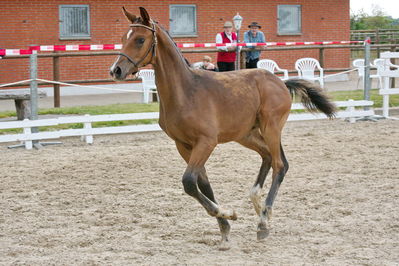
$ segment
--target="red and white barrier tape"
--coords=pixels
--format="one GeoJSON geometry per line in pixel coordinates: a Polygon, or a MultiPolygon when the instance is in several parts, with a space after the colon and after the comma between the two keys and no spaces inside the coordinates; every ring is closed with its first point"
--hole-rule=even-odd
{"type": "MultiPolygon", "coordinates": [[[[27,54],[32,54],[32,50],[41,51],[77,51],[88,50],[92,51],[99,50],[97,51],[106,50],[120,50],[123,46],[120,44],[105,44],[103,45],[52,45],[30,46],[29,50],[17,49],[0,49],[0,56],[22,55],[27,54]]],[[[178,48],[199,48],[222,47],[226,46],[230,47],[234,47],[239,46],[243,47],[247,46],[251,47],[256,46],[285,46],[308,45],[323,45],[346,44],[355,44],[364,43],[367,41],[325,41],[321,42],[277,42],[255,43],[177,43],[178,48]]]]}
{"type": "Polygon", "coordinates": [[[180,48],[186,48],[207,47],[231,46],[251,46],[249,47],[256,46],[285,46],[306,45],[324,45],[343,44],[347,44],[364,43],[364,41],[325,41],[321,42],[277,42],[255,43],[203,43],[199,44],[193,43],[179,43],[176,45],[180,48]]]}
{"type": "MultiPolygon", "coordinates": [[[[196,48],[200,47],[203,48],[231,46],[233,47],[240,46],[242,47],[247,46],[253,47],[254,46],[284,46],[307,45],[323,45],[346,44],[353,44],[364,43],[364,41],[325,41],[321,42],[277,42],[255,43],[177,43],[178,48],[196,48]]],[[[68,51],[91,50],[118,50],[122,48],[122,44],[107,44],[103,45],[58,45],[36,46],[31,46],[30,48],[31,50],[46,51],[68,51]]]]}
{"type": "Polygon", "coordinates": [[[4,56],[17,55],[32,54],[32,50],[28,50],[14,49],[0,49],[0,56],[4,56]]]}
{"type": "Polygon", "coordinates": [[[122,48],[122,44],[105,44],[103,45],[57,45],[37,46],[30,46],[31,51],[32,50],[45,51],[70,51],[91,50],[117,50],[122,48]]]}

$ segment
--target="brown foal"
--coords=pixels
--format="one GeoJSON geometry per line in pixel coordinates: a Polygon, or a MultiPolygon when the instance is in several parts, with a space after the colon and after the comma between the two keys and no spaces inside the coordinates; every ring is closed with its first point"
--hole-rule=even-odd
{"type": "Polygon", "coordinates": [[[158,25],[152,21],[144,8],[140,8],[141,17],[137,17],[123,8],[123,12],[131,24],[128,31],[122,38],[123,46],[120,54],[110,69],[111,76],[117,80],[123,80],[130,74],[136,75],[140,68],[151,63],[155,71],[156,83],[159,96],[160,110],[159,124],[169,137],[175,141],[177,149],[188,165],[182,179],[185,192],[196,199],[210,215],[217,218],[222,236],[220,249],[227,249],[230,226],[228,220],[237,220],[236,212],[222,209],[215,199],[204,165],[217,144],[234,141],[261,154],[262,164],[257,179],[250,193],[251,200],[260,219],[257,230],[257,239],[263,239],[268,236],[273,203],[288,168],[288,164],[281,145],[281,133],[291,108],[291,99],[290,90],[300,96],[303,103],[310,111],[321,111],[330,117],[334,117],[335,107],[317,86],[307,81],[301,80],[291,80],[284,82],[266,70],[256,69],[219,73],[215,72],[191,69],[169,35],[158,25]],[[261,200],[260,193],[270,168],[272,168],[272,183],[265,202],[261,200]]]}

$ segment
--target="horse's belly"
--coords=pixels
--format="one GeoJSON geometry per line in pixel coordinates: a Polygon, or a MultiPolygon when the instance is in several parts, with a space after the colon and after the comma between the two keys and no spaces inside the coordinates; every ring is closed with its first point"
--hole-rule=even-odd
{"type": "Polygon", "coordinates": [[[248,117],[245,119],[236,119],[230,123],[223,123],[223,125],[220,129],[218,136],[218,143],[222,143],[239,140],[248,135],[250,131],[254,128],[258,127],[258,125],[256,121],[256,117],[248,117]]]}

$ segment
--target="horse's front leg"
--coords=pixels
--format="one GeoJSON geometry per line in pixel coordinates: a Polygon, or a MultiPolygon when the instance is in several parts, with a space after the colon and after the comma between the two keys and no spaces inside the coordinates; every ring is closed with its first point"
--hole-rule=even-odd
{"type": "MultiPolygon", "coordinates": [[[[202,193],[212,201],[217,204],[213,191],[208,179],[205,168],[204,167],[200,174],[198,180],[198,186],[202,193]]],[[[219,217],[216,217],[218,222],[222,237],[220,246],[219,247],[220,250],[226,250],[230,248],[229,241],[230,225],[227,219],[219,217]]]]}
{"type": "Polygon", "coordinates": [[[196,199],[201,205],[205,208],[209,215],[219,218],[223,218],[231,220],[236,220],[237,218],[235,211],[224,210],[218,206],[215,202],[212,201],[206,196],[198,189],[198,180],[201,170],[194,168],[189,165],[186,170],[183,176],[182,181],[184,188],[185,192],[196,199]]]}
{"type": "MultiPolygon", "coordinates": [[[[179,152],[188,165],[182,180],[186,193],[197,199],[210,215],[216,217],[219,225],[222,237],[220,249],[229,249],[228,241],[228,237],[230,230],[230,226],[227,219],[231,219],[233,220],[237,219],[235,212],[228,212],[221,210],[216,201],[210,184],[206,172],[204,165],[206,161],[209,157],[215,146],[216,145],[205,145],[202,147],[197,145],[193,150],[189,145],[187,145],[176,141],[176,146],[179,152]],[[200,160],[196,159],[198,155],[195,154],[202,151],[204,157],[200,160]],[[197,164],[192,162],[198,162],[197,164]]],[[[203,156],[199,156],[200,159],[203,156]]]]}

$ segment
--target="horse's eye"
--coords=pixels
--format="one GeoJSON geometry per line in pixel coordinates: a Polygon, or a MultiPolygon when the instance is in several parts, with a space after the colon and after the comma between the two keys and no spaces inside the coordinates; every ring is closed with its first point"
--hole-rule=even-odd
{"type": "Polygon", "coordinates": [[[144,38],[140,38],[136,40],[136,42],[138,45],[142,45],[145,41],[145,39],[144,38]]]}

